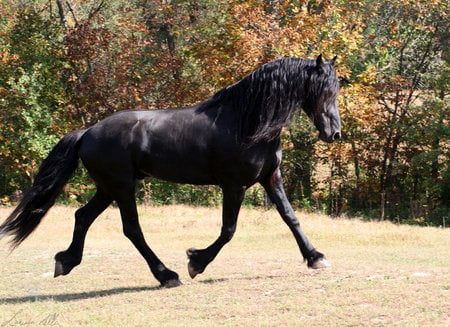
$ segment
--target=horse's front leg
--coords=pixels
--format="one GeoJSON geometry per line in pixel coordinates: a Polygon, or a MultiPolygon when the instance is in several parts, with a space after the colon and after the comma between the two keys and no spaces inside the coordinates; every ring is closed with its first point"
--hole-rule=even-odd
{"type": "Polygon", "coordinates": [[[299,222],[286,196],[282,182],[281,174],[278,168],[269,178],[261,182],[271,200],[276,206],[277,209],[281,216],[292,232],[296,240],[304,259],[307,260],[308,267],[315,269],[326,268],[330,266],[329,262],[326,260],[324,255],[315,249],[301,229],[299,222]]]}
{"type": "Polygon", "coordinates": [[[230,241],[235,233],[238,215],[245,193],[247,187],[243,187],[222,188],[224,197],[223,201],[222,224],[221,232],[217,240],[208,247],[204,249],[200,250],[193,248],[187,249],[187,254],[189,261],[188,266],[188,270],[191,278],[194,278],[198,274],[203,272],[208,264],[215,258],[224,245],[230,241]]]}

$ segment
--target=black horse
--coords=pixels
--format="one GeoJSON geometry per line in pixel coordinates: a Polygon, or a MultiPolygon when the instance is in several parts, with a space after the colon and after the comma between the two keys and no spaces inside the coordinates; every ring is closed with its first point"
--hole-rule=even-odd
{"type": "Polygon", "coordinates": [[[180,284],[178,274],[166,268],[146,243],[139,224],[135,198],[136,181],[147,176],[152,176],[165,180],[180,183],[219,185],[223,192],[223,223],[219,238],[208,247],[200,250],[192,248],[187,250],[189,275],[193,278],[202,272],[234,234],[238,215],[246,190],[256,183],[261,183],[285,222],[290,228],[309,267],[314,268],[325,268],[329,265],[323,254],[317,251],[304,234],[285,194],[280,173],[281,151],[280,135],[283,126],[288,125],[296,108],[303,108],[319,131],[319,138],[329,143],[340,138],[341,126],[336,100],[339,90],[339,84],[334,68],[336,58],[327,62],[320,56],[315,60],[288,58],[276,60],[264,65],[236,84],[224,88],[205,101],[191,107],[163,110],[118,112],[87,129],[72,132],[61,139],[43,162],[32,186],[12,213],[0,227],[0,236],[13,235],[12,246],[16,247],[35,229],[75,170],[80,158],[96,185],[96,194],[85,206],[76,211],[73,239],[67,250],[56,254],[55,276],[66,275],[81,262],[86,233],[93,221],[115,200],[121,212],[124,234],[129,238],[147,262],[155,278],[164,286],[176,286],[180,284]]]}

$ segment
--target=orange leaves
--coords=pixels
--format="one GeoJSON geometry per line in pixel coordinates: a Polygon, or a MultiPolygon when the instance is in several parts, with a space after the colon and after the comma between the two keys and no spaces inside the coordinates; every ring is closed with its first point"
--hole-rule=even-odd
{"type": "Polygon", "coordinates": [[[18,59],[19,59],[18,55],[14,54],[11,54],[9,50],[2,51],[0,51],[0,61],[4,63],[8,63],[16,61],[18,59]]]}
{"type": "Polygon", "coordinates": [[[300,57],[316,57],[320,52],[329,58],[338,54],[340,64],[338,68],[341,75],[347,76],[351,73],[345,64],[349,55],[359,48],[362,38],[361,33],[365,22],[356,14],[347,8],[345,4],[328,1],[312,2],[294,1],[271,2],[257,1],[221,1],[218,5],[218,11],[208,16],[191,30],[199,37],[187,47],[204,69],[204,74],[210,83],[219,87],[224,86],[237,80],[256,68],[259,64],[267,62],[277,57],[291,56],[300,57]],[[219,19],[215,14],[220,15],[219,19]]]}

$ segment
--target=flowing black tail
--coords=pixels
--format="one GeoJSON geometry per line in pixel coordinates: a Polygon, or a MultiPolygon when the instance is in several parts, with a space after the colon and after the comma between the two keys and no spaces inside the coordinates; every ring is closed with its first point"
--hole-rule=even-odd
{"type": "Polygon", "coordinates": [[[86,130],[82,130],[69,133],[59,141],[42,164],[35,179],[31,189],[26,192],[18,205],[6,220],[0,227],[0,238],[6,235],[13,235],[14,237],[11,242],[13,248],[15,248],[33,232],[49,209],[53,204],[64,186],[73,174],[78,165],[78,142],[86,130]]]}

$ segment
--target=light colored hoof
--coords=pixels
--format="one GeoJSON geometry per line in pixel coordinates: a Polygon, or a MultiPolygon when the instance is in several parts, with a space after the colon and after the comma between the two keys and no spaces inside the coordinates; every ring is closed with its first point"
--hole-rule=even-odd
{"type": "Polygon", "coordinates": [[[320,260],[315,261],[311,267],[313,269],[323,269],[331,267],[331,264],[324,258],[318,259],[320,260]]]}
{"type": "Polygon", "coordinates": [[[197,275],[200,273],[194,269],[191,265],[192,264],[188,263],[188,271],[191,278],[194,279],[196,276],[197,275]]]}
{"type": "Polygon", "coordinates": [[[183,285],[183,283],[178,279],[174,279],[170,280],[164,283],[162,286],[166,288],[172,288],[177,287],[183,285]]]}
{"type": "Polygon", "coordinates": [[[64,271],[62,263],[58,261],[56,261],[55,266],[54,276],[55,278],[61,275],[63,275],[64,271]]]}

